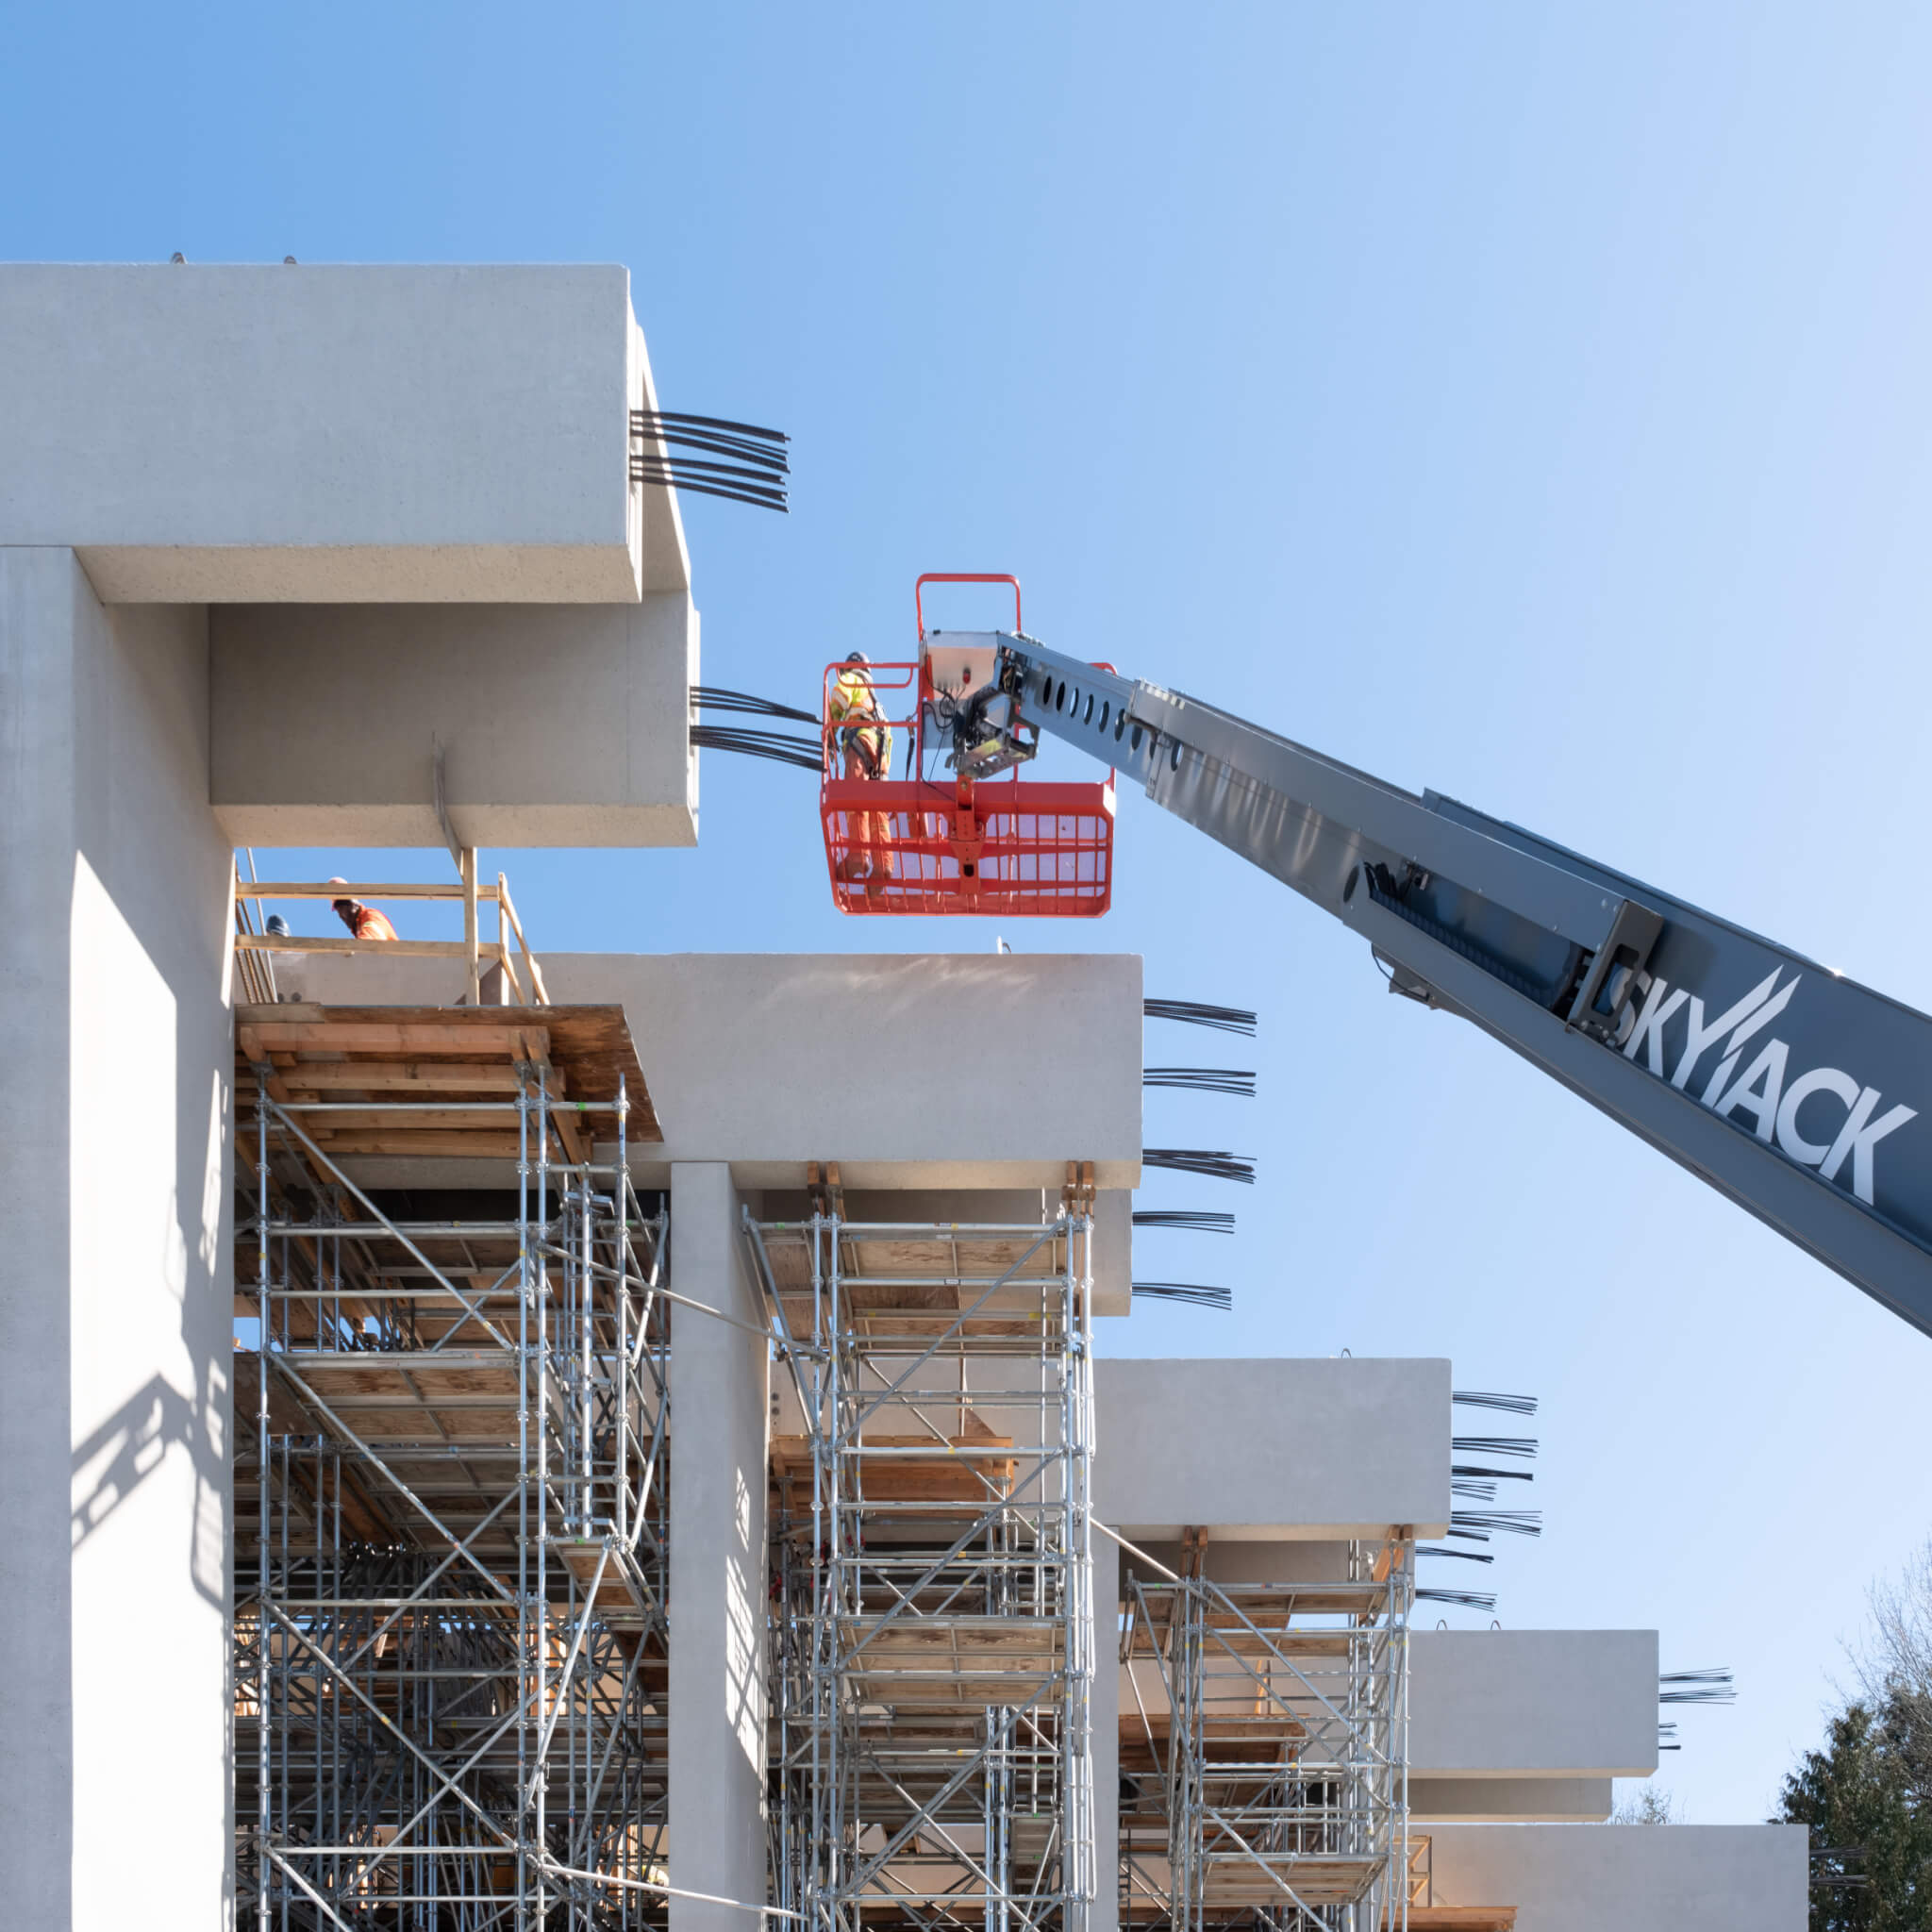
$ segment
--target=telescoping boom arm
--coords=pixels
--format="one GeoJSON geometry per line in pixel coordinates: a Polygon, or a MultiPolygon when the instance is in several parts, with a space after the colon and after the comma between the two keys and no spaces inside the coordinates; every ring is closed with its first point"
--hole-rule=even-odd
{"type": "Polygon", "coordinates": [[[996,681],[1025,719],[1141,780],[1150,798],[1305,895],[1366,938],[1397,992],[1467,1018],[1719,1190],[1927,1334],[1932,1334],[1932,1174],[1924,1095],[1932,1094],[1932,1020],[1766,940],[1438,793],[1410,794],[1196,700],[1064,657],[1023,636],[1000,635],[996,681]]]}

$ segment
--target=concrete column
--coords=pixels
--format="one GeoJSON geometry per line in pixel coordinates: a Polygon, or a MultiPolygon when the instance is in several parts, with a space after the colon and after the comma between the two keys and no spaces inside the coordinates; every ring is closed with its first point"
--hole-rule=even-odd
{"type": "Polygon", "coordinates": [[[8,1018],[7,1101],[0,1112],[0,1232],[7,1287],[0,1294],[0,1922],[53,1932],[122,1926],[135,1899],[144,1925],[218,1927],[232,1921],[229,1696],[231,1344],[229,855],[208,807],[206,613],[194,607],[104,608],[70,550],[0,546],[0,811],[4,811],[0,981],[8,1018]]]}
{"type": "Polygon", "coordinates": [[[1095,1674],[1091,1703],[1093,1776],[1096,1896],[1088,1915],[1088,1932],[1118,1932],[1119,1873],[1119,1723],[1120,1690],[1119,1648],[1120,1550],[1110,1538],[1097,1532],[1092,1535],[1095,1674]]]}
{"type": "MultiPolygon", "coordinates": [[[[758,1336],[682,1307],[674,1311],[670,1378],[671,1425],[670,1884],[756,1906],[767,1897],[764,1812],[766,1726],[766,1546],[768,1351],[758,1336]]],[[[671,1283],[676,1293],[754,1323],[761,1319],[757,1291],[745,1270],[738,1224],[740,1205],[727,1164],[707,1162],[672,1165],[671,1283]]],[[[744,1911],[673,1897],[671,1932],[757,1932],[757,1921],[744,1911]]]]}

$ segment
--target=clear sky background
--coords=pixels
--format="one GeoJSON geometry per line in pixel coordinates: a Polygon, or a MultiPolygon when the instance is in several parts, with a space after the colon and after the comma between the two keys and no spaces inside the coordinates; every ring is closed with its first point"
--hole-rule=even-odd
{"type": "MultiPolygon", "coordinates": [[[[1932,13],[1912,6],[1335,7],[42,7],[0,0],[0,258],[158,260],[613,260],[628,264],[664,406],[776,424],[795,439],[793,514],[687,502],[708,679],[808,703],[829,655],[908,648],[921,569],[1012,569],[1025,579],[1028,628],[1060,647],[1193,692],[1409,787],[1443,790],[1759,929],[1920,1008],[1932,1008],[1932,923],[1923,884],[1932,430],[1932,13]]],[[[1253,1054],[1191,1029],[1149,1027],[1148,1058],[1257,1065],[1258,1102],[1148,1096],[1147,1139],[1254,1152],[1257,1188],[1155,1177],[1145,1202],[1238,1208],[1236,1239],[1146,1235],[1139,1272],[1231,1284],[1232,1316],[1143,1307],[1107,1344],[1132,1354],[1447,1354],[1460,1384],[1540,1395],[1541,1542],[1502,1546],[1489,1573],[1506,1625],[1657,1625],[1666,1667],[1732,1665],[1738,1707],[1689,1713],[1661,1777],[1695,1823],[1761,1818],[1795,1753],[1817,1739],[1870,1583],[1931,1531],[1932,1345],[1469,1027],[1389,998],[1361,943],[1281,888],[1128,795],[1114,913],[1102,925],[1008,927],[1018,947],[1140,951],[1151,992],[1257,1006],[1253,1054]]],[[[708,755],[697,852],[500,855],[539,949],[987,949],[984,923],[842,922],[829,909],[808,774],[708,755]]],[[[1923,1124],[1890,1158],[1932,1158],[1932,1103],[1923,1124]]],[[[932,1106],[958,1061],[935,1040],[932,1106]]]]}

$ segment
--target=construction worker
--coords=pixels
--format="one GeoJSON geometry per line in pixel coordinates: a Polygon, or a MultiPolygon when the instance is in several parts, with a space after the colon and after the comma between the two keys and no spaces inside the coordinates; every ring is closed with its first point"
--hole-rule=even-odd
{"type": "MultiPolygon", "coordinates": [[[[344,896],[331,901],[333,908],[356,940],[367,941],[394,941],[398,936],[391,923],[380,910],[371,908],[352,897],[344,896]]],[[[327,883],[341,885],[347,881],[335,875],[327,883]]]]}
{"type": "MultiPolygon", "coordinates": [[[[842,776],[874,782],[890,776],[893,734],[879,707],[867,656],[858,651],[849,654],[834,680],[828,698],[828,720],[835,728],[834,740],[842,757],[842,776]]],[[[868,896],[879,896],[893,873],[891,817],[885,811],[863,811],[846,815],[854,842],[838,862],[838,877],[848,882],[865,884],[868,896]]]]}

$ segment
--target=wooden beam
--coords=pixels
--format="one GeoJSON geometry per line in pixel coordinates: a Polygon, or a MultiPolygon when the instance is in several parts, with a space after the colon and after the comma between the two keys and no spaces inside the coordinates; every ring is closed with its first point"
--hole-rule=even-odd
{"type": "Polygon", "coordinates": [[[517,1159],[520,1152],[517,1134],[443,1130],[413,1134],[392,1128],[385,1132],[355,1131],[326,1138],[312,1136],[330,1158],[348,1156],[404,1156],[415,1158],[464,1158],[517,1159]]]}
{"type": "Polygon", "coordinates": [[[265,935],[237,934],[234,941],[238,951],[310,955],[372,956],[467,958],[469,951],[462,941],[368,940],[350,937],[300,937],[283,938],[265,935]]]}
{"type": "Polygon", "coordinates": [[[462,875],[464,893],[464,941],[467,968],[467,995],[469,1004],[474,1007],[481,1004],[478,926],[478,855],[475,846],[463,849],[462,875]]]}
{"type": "MultiPolygon", "coordinates": [[[[237,896],[248,899],[311,900],[332,901],[340,897],[433,900],[458,899],[464,895],[462,887],[441,883],[405,882],[346,883],[238,881],[237,896]]],[[[493,887],[478,886],[478,897],[492,900],[497,896],[493,887]]]]}
{"type": "Polygon", "coordinates": [[[522,978],[507,938],[498,941],[498,958],[504,972],[506,981],[514,997],[515,1003],[521,1006],[536,1005],[533,991],[526,997],[522,978]]]}
{"type": "Polygon", "coordinates": [[[513,1067],[429,1061],[392,1064],[332,1061],[325,1063],[300,1061],[281,1070],[283,1083],[291,1094],[303,1091],[323,1093],[341,1091],[393,1093],[401,1097],[435,1098],[444,1094],[469,1092],[515,1098],[520,1084],[513,1067]]]}
{"type": "Polygon", "coordinates": [[[239,1038],[252,1058],[259,1052],[318,1050],[341,1053],[387,1053],[399,1057],[502,1054],[506,1058],[550,1057],[550,1037],[543,1027],[523,1027],[498,1023],[472,1024],[246,1021],[238,1025],[239,1038]]]}
{"type": "MultiPolygon", "coordinates": [[[[506,876],[499,873],[497,886],[500,919],[507,917],[530,974],[533,1002],[539,1004],[550,1004],[540,968],[530,950],[508,892],[506,876]]],[[[507,942],[503,950],[507,970],[509,964],[509,954],[507,942]]]]}
{"type": "Polygon", "coordinates": [[[458,1103],[446,1108],[400,1113],[377,1107],[343,1112],[304,1113],[297,1103],[291,1106],[291,1116],[319,1143],[328,1145],[341,1134],[379,1130],[398,1134],[454,1129],[515,1134],[516,1113],[465,1108],[458,1103]]]}

